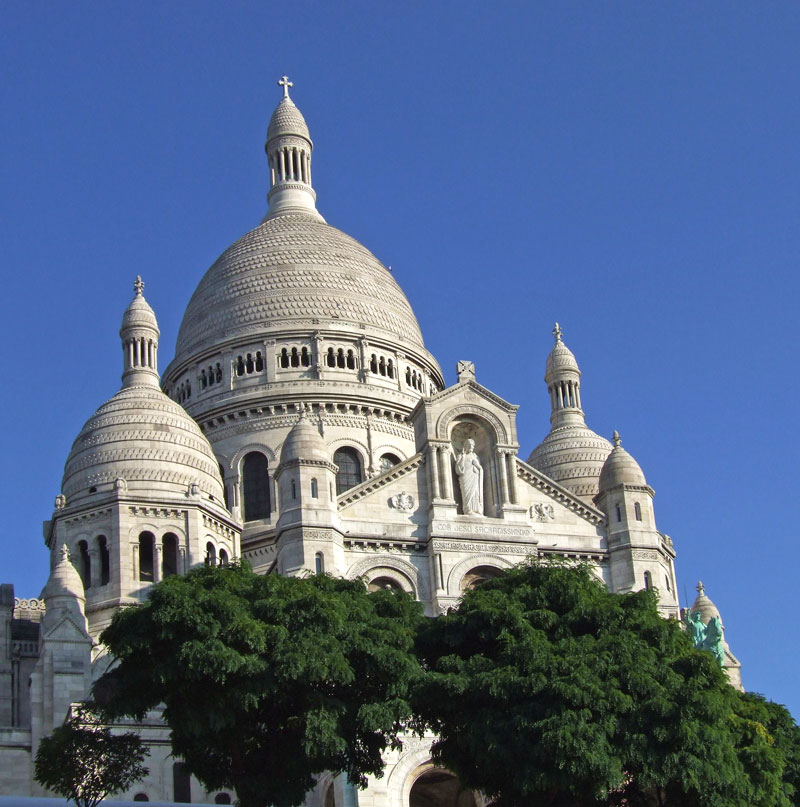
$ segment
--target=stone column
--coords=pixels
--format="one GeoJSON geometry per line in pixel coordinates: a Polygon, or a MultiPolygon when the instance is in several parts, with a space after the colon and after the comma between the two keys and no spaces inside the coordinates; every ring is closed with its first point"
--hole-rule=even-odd
{"type": "Polygon", "coordinates": [[[153,582],[156,583],[160,582],[162,578],[162,544],[160,539],[156,536],[154,543],[153,566],[153,582]]]}
{"type": "Polygon", "coordinates": [[[438,447],[434,445],[429,445],[428,454],[429,473],[431,482],[432,495],[432,500],[440,499],[439,471],[438,454],[438,447]]]}
{"type": "Polygon", "coordinates": [[[508,468],[509,490],[511,502],[513,504],[519,504],[519,499],[517,483],[517,474],[516,457],[514,451],[508,451],[505,458],[508,468]]]}
{"type": "Polygon", "coordinates": [[[448,501],[453,500],[452,475],[450,457],[450,452],[449,445],[439,447],[440,451],[442,478],[442,483],[443,497],[448,501]]]}
{"type": "Polygon", "coordinates": [[[497,461],[500,473],[500,485],[501,501],[503,505],[508,504],[509,500],[508,484],[506,462],[506,453],[504,449],[497,448],[497,461]]]}

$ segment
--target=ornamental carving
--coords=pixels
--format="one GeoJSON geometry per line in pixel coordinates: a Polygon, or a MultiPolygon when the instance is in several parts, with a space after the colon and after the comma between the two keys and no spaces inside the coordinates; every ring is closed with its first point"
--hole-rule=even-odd
{"type": "Polygon", "coordinates": [[[540,503],[532,505],[531,509],[531,516],[536,518],[537,521],[544,522],[555,519],[555,514],[553,505],[548,503],[540,503]]]}
{"type": "Polygon", "coordinates": [[[405,492],[401,492],[391,497],[390,497],[388,501],[391,508],[401,511],[411,511],[415,505],[415,500],[413,496],[405,492]]]}

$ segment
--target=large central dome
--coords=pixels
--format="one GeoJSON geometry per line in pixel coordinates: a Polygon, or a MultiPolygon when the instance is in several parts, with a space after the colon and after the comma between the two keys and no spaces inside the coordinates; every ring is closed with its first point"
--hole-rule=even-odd
{"type": "Polygon", "coordinates": [[[369,334],[423,349],[422,335],[408,300],[383,264],[368,250],[348,235],[304,211],[270,217],[227,249],[210,268],[200,282],[187,307],[177,340],[176,363],[232,339],[255,338],[293,324],[306,329],[322,322],[362,328],[369,334]]]}

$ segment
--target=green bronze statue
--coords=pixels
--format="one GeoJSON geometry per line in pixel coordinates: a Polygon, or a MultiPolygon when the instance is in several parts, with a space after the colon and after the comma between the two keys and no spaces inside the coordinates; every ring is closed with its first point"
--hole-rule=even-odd
{"type": "Polygon", "coordinates": [[[701,647],[711,652],[715,657],[720,665],[723,666],[725,658],[723,639],[723,628],[720,617],[716,616],[711,618],[706,628],[706,634],[701,647]]]}
{"type": "Polygon", "coordinates": [[[694,612],[686,615],[685,622],[694,647],[698,649],[702,649],[706,636],[706,627],[702,621],[701,616],[699,612],[694,612]]]}

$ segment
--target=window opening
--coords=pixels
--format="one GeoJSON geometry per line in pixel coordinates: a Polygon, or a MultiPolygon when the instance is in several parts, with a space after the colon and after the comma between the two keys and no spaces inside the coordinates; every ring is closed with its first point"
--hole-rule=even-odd
{"type": "Polygon", "coordinates": [[[333,461],[338,467],[336,475],[336,491],[338,495],[353,487],[362,481],[362,471],[360,458],[356,450],[350,447],[339,448],[334,454],[333,461]]]}
{"type": "Polygon", "coordinates": [[[245,521],[268,518],[271,510],[270,502],[268,460],[261,452],[255,451],[247,454],[244,459],[242,466],[242,489],[245,521]]]}
{"type": "Polygon", "coordinates": [[[152,582],[154,579],[154,550],[155,536],[151,533],[146,531],[139,534],[139,580],[145,582],[152,582]]]}

